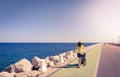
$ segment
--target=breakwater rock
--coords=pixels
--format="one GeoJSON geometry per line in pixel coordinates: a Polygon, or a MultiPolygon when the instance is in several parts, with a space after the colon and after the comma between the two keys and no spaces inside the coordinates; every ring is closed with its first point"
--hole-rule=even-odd
{"type": "Polygon", "coordinates": [[[31,71],[31,70],[33,66],[30,61],[26,59],[23,59],[19,61],[14,64],[7,67],[2,71],[6,71],[10,73],[15,72],[15,73],[26,72],[31,71]]]}

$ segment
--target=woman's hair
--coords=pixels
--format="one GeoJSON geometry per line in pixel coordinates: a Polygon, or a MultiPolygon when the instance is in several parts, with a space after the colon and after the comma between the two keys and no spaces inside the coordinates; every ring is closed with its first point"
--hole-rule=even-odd
{"type": "Polygon", "coordinates": [[[78,47],[81,47],[82,46],[82,42],[78,42],[78,47]]]}

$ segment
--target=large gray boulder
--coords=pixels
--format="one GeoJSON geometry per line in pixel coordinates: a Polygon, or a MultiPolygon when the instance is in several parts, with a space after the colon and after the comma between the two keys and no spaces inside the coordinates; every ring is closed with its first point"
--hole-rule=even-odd
{"type": "Polygon", "coordinates": [[[46,63],[50,62],[50,61],[49,57],[47,57],[45,58],[46,62],[46,63]]]}
{"type": "Polygon", "coordinates": [[[66,54],[66,52],[62,53],[63,55],[64,57],[66,54]]]}
{"type": "Polygon", "coordinates": [[[21,60],[12,65],[9,66],[4,69],[3,71],[6,71],[10,73],[13,72],[17,73],[22,72],[26,72],[31,71],[32,67],[33,67],[29,60],[25,59],[21,59],[21,60]]]}
{"type": "Polygon", "coordinates": [[[68,55],[69,57],[68,52],[66,52],[63,57],[65,58],[63,59],[68,59],[68,55]]]}
{"type": "Polygon", "coordinates": [[[39,71],[44,72],[48,71],[47,70],[47,64],[45,59],[41,59],[40,62],[40,66],[39,71]]]}
{"type": "MultiPolygon", "coordinates": [[[[51,69],[51,62],[48,56],[47,58],[46,56],[45,61],[46,59],[47,68],[49,68],[50,67],[51,69]]],[[[53,63],[54,65],[54,62],[53,63]]]]}
{"type": "Polygon", "coordinates": [[[73,51],[69,51],[65,53],[67,54],[64,56],[64,59],[70,60],[73,59],[74,55],[73,57],[73,51]]]}
{"type": "Polygon", "coordinates": [[[13,65],[14,70],[16,73],[23,72],[27,72],[31,71],[33,66],[30,62],[30,61],[26,59],[23,59],[19,61],[13,65]]]}
{"type": "Polygon", "coordinates": [[[5,72],[1,72],[0,75],[0,77],[14,77],[14,74],[16,73],[11,73],[5,72]]]}
{"type": "Polygon", "coordinates": [[[63,54],[59,54],[59,61],[60,63],[64,63],[64,61],[63,54]]]}
{"type": "Polygon", "coordinates": [[[55,56],[50,56],[49,59],[50,61],[59,62],[59,56],[57,55],[55,56]]]}
{"type": "Polygon", "coordinates": [[[47,64],[47,66],[52,68],[53,67],[55,66],[53,61],[49,61],[47,64]]]}
{"type": "Polygon", "coordinates": [[[35,69],[38,69],[40,66],[40,58],[36,56],[32,59],[32,64],[35,69]]]}
{"type": "Polygon", "coordinates": [[[46,57],[45,60],[46,60],[47,68],[52,69],[50,68],[54,66],[53,58],[52,57],[54,56],[49,56],[51,57],[46,57]],[[50,59],[51,59],[51,60],[50,61],[50,59]]]}

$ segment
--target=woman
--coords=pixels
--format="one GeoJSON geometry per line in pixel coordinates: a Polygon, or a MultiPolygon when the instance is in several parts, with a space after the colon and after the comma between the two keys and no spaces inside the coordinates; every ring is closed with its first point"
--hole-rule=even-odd
{"type": "Polygon", "coordinates": [[[78,42],[77,51],[77,56],[79,59],[78,61],[79,65],[80,68],[80,64],[84,64],[85,66],[86,62],[85,64],[86,60],[85,58],[86,54],[84,50],[84,47],[82,43],[83,42],[78,42]]]}

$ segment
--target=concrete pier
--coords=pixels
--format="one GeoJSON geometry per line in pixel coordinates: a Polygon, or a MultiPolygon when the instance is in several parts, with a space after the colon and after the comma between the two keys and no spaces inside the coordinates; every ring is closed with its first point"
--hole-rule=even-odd
{"type": "Polygon", "coordinates": [[[78,68],[77,62],[78,64],[78,59],[76,59],[72,62],[63,67],[60,67],[60,70],[48,76],[49,77],[93,77],[96,72],[95,73],[97,66],[98,62],[101,50],[102,45],[100,44],[97,45],[93,47],[89,50],[88,49],[87,55],[86,59],[87,57],[87,65],[85,66],[81,66],[81,68],[78,68]]]}
{"type": "Polygon", "coordinates": [[[92,47],[89,51],[88,49],[87,56],[87,65],[85,66],[81,66],[81,68],[79,68],[77,67],[77,63],[78,59],[77,59],[65,66],[60,68],[60,70],[56,72],[51,75],[47,76],[50,77],[119,77],[120,75],[120,58],[119,60],[120,56],[120,47],[118,46],[113,45],[109,44],[97,44],[99,45],[92,47]]]}

